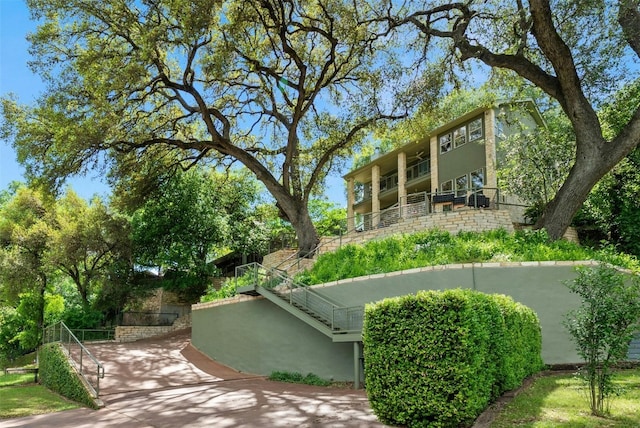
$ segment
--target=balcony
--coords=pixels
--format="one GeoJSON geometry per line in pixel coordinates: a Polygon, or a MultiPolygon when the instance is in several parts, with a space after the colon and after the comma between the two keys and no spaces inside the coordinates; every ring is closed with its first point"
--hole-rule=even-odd
{"type": "Polygon", "coordinates": [[[354,220],[356,232],[360,232],[387,227],[397,223],[404,219],[426,216],[435,213],[465,209],[499,209],[499,189],[481,188],[465,189],[464,196],[456,196],[452,193],[440,194],[421,192],[407,195],[402,201],[376,213],[357,214],[354,220]]]}
{"type": "MultiPolygon", "coordinates": [[[[430,159],[424,159],[417,163],[409,166],[406,171],[406,179],[407,183],[430,175],[430,159]]],[[[355,204],[359,204],[372,198],[372,188],[371,181],[367,183],[356,183],[355,204]]],[[[390,174],[384,176],[380,178],[380,194],[397,189],[398,187],[398,172],[395,171],[390,174]]]]}

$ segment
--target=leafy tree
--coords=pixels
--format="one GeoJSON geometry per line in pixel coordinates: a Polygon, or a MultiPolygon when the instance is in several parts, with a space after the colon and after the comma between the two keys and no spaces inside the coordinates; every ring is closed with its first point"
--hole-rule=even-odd
{"type": "Polygon", "coordinates": [[[28,328],[23,331],[20,337],[21,348],[28,349],[36,345],[44,324],[45,293],[55,273],[47,261],[47,255],[52,231],[49,213],[52,201],[42,193],[25,187],[20,187],[13,198],[4,204],[0,210],[0,297],[9,307],[20,308],[19,312],[24,316],[28,314],[32,315],[28,328]]]}
{"type": "Polygon", "coordinates": [[[259,191],[256,181],[245,175],[238,173],[228,175],[209,170],[193,169],[184,173],[180,173],[159,186],[157,190],[133,216],[133,236],[136,263],[142,266],[160,267],[170,287],[193,300],[201,295],[216,270],[211,261],[230,250],[248,253],[258,252],[266,246],[266,233],[261,232],[261,227],[254,217],[252,207],[256,203],[259,191]]]}
{"type": "Polygon", "coordinates": [[[555,196],[557,191],[566,179],[573,164],[573,153],[575,141],[570,124],[562,112],[556,109],[547,112],[546,117],[547,127],[540,127],[510,136],[500,144],[498,177],[503,185],[529,205],[528,215],[535,221],[541,215],[545,207],[555,196]]]}
{"type": "MultiPolygon", "coordinates": [[[[107,310],[102,307],[92,307],[91,302],[98,300],[104,304],[104,298],[98,299],[115,284],[126,291],[127,296],[133,292],[132,284],[117,283],[117,268],[125,264],[131,272],[130,242],[128,220],[112,215],[101,201],[96,199],[89,205],[70,190],[57,201],[51,196],[23,186],[17,188],[13,196],[0,207],[0,302],[11,308],[16,308],[21,327],[17,339],[23,349],[29,349],[39,335],[45,322],[54,322],[60,319],[91,320],[89,324],[76,323],[75,327],[95,327],[97,322],[102,316],[96,314],[96,310],[107,310]],[[50,295],[60,294],[59,284],[64,282],[66,277],[74,285],[75,295],[72,299],[67,292],[64,300],[55,304],[50,295]],[[46,314],[54,318],[45,319],[46,314]]],[[[111,299],[108,308],[119,303],[118,309],[123,307],[122,300],[111,299]]]]}
{"type": "Polygon", "coordinates": [[[435,55],[440,64],[449,65],[446,70],[475,69],[480,63],[496,70],[508,70],[539,88],[558,104],[571,123],[575,137],[575,162],[566,179],[537,222],[537,226],[546,228],[552,239],[560,238],[595,184],[640,143],[640,112],[636,106],[615,138],[607,138],[596,110],[598,103],[615,89],[620,82],[628,81],[636,75],[626,65],[638,60],[640,52],[640,5],[635,0],[621,0],[616,2],[564,1],[533,0],[529,1],[414,2],[397,5],[391,0],[386,0],[378,18],[408,36],[408,44],[423,62],[432,62],[435,55]]]}
{"type": "Polygon", "coordinates": [[[6,367],[16,358],[24,353],[16,339],[18,333],[22,327],[16,313],[16,309],[9,306],[0,305],[0,368],[6,367]]]}
{"type": "Polygon", "coordinates": [[[112,214],[99,198],[94,198],[89,205],[69,188],[65,195],[56,201],[55,210],[55,222],[51,235],[50,248],[47,255],[50,263],[71,279],[75,285],[83,306],[88,307],[90,303],[90,299],[96,292],[98,287],[107,277],[110,267],[120,258],[128,259],[130,251],[129,223],[127,219],[112,214]]]}
{"type": "MultiPolygon", "coordinates": [[[[594,225],[600,233],[600,238],[605,239],[615,244],[621,250],[640,257],[640,226],[637,220],[640,216],[640,201],[637,196],[640,192],[640,149],[636,148],[595,186],[578,217],[578,225],[585,229],[593,229],[594,225]]],[[[604,130],[608,138],[615,138],[623,129],[626,124],[640,105],[640,80],[636,80],[619,91],[613,99],[602,107],[599,112],[603,125],[604,130]]],[[[593,238],[593,230],[587,230],[589,237],[593,238]]]]}
{"type": "Polygon", "coordinates": [[[283,217],[295,227],[301,254],[310,253],[319,241],[306,205],[329,171],[339,166],[363,137],[363,131],[379,121],[405,116],[395,108],[412,98],[396,93],[401,77],[392,50],[385,49],[398,41],[381,35],[376,22],[359,18],[371,12],[367,1],[324,0],[313,3],[295,0],[228,1],[190,0],[165,0],[155,1],[111,0],[95,3],[78,0],[28,0],[31,13],[42,23],[31,37],[34,69],[40,72],[50,85],[35,107],[19,106],[13,99],[3,99],[3,136],[11,138],[29,174],[55,182],[70,174],[82,172],[104,158],[116,179],[127,179],[145,159],[172,159],[169,165],[187,168],[193,164],[239,161],[261,181],[277,203],[283,217]],[[385,57],[376,56],[384,47],[385,57]]]}
{"type": "Polygon", "coordinates": [[[319,199],[312,199],[309,204],[309,209],[317,231],[322,236],[330,236],[339,235],[346,232],[346,210],[331,201],[319,199]]]}
{"type": "Polygon", "coordinates": [[[585,268],[578,271],[578,277],[573,281],[566,284],[569,289],[580,296],[581,304],[579,308],[568,313],[565,320],[565,324],[575,343],[578,354],[587,364],[581,369],[589,387],[589,400],[592,414],[602,416],[609,413],[608,401],[614,393],[612,378],[615,365],[626,358],[629,345],[633,334],[640,325],[640,280],[636,277],[630,278],[610,267],[601,266],[594,269],[585,268]]]}

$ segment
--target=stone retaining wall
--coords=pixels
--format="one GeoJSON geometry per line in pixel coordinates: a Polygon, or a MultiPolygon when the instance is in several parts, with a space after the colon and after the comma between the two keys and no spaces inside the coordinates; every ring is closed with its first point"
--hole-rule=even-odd
{"type": "Polygon", "coordinates": [[[514,229],[509,212],[505,210],[466,209],[447,212],[436,213],[425,216],[402,220],[398,223],[382,228],[361,232],[352,232],[339,238],[332,237],[323,238],[320,253],[332,252],[344,245],[355,243],[363,243],[373,239],[378,239],[396,234],[408,234],[431,229],[439,229],[455,234],[462,231],[470,231],[479,232],[503,228],[511,233],[514,229]]]}
{"type": "Polygon", "coordinates": [[[262,263],[265,266],[273,267],[278,266],[288,260],[295,259],[294,255],[297,253],[297,249],[282,249],[271,253],[264,256],[262,263]]]}
{"type": "Polygon", "coordinates": [[[115,336],[114,340],[117,342],[129,342],[165,334],[174,331],[180,330],[191,327],[191,314],[189,313],[175,320],[173,324],[169,326],[117,326],[115,330],[115,336]]]}

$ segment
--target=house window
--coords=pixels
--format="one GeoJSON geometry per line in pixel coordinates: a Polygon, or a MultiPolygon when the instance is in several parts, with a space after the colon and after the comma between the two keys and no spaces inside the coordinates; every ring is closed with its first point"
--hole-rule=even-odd
{"type": "Polygon", "coordinates": [[[471,178],[471,185],[474,190],[480,189],[484,187],[485,178],[484,177],[484,170],[485,169],[481,168],[475,171],[474,171],[470,174],[471,178]]]}
{"type": "Polygon", "coordinates": [[[467,127],[465,126],[461,126],[453,132],[453,136],[454,146],[456,148],[461,146],[467,142],[467,127]]]}
{"type": "Polygon", "coordinates": [[[453,193],[453,181],[451,180],[444,182],[441,185],[441,193],[445,194],[446,193],[453,193]]]}
{"type": "Polygon", "coordinates": [[[364,184],[359,182],[355,182],[354,185],[354,200],[356,203],[360,202],[365,199],[364,198],[364,184]]]}
{"type": "Polygon", "coordinates": [[[452,148],[452,143],[451,139],[452,137],[450,133],[440,136],[440,152],[441,154],[449,152],[452,148]]]}
{"type": "Polygon", "coordinates": [[[456,196],[462,196],[466,195],[467,190],[468,186],[468,177],[466,174],[457,178],[456,179],[456,196]]]}
{"type": "Polygon", "coordinates": [[[474,141],[482,138],[483,136],[482,123],[482,118],[478,118],[469,123],[468,127],[469,129],[469,141],[474,141]]]}
{"type": "Polygon", "coordinates": [[[418,175],[421,176],[425,175],[430,172],[430,161],[428,158],[427,160],[421,161],[418,165],[418,175]]]}

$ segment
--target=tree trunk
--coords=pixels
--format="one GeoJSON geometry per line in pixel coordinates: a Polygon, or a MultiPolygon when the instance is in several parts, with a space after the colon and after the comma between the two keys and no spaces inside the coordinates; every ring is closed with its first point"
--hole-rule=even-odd
{"type": "Polygon", "coordinates": [[[298,257],[311,258],[315,253],[320,242],[320,239],[308,213],[307,209],[301,211],[296,222],[291,222],[296,231],[298,239],[298,257]]]}
{"type": "Polygon", "coordinates": [[[47,284],[47,278],[45,274],[39,274],[42,283],[38,292],[38,300],[37,317],[38,315],[37,323],[39,342],[41,342],[42,338],[42,332],[45,326],[44,324],[45,320],[45,295],[47,284]]]}
{"type": "Polygon", "coordinates": [[[304,201],[297,200],[290,196],[278,199],[278,206],[287,221],[289,221],[296,232],[298,243],[298,257],[310,258],[314,255],[320,242],[317,232],[309,214],[308,209],[304,201]]]}
{"type": "Polygon", "coordinates": [[[552,201],[546,206],[542,215],[536,223],[535,228],[544,228],[552,240],[561,239],[578,211],[597,182],[623,158],[624,154],[606,149],[611,148],[610,144],[603,141],[599,144],[594,144],[590,147],[597,147],[601,150],[578,150],[576,161],[564,183],[552,201]]]}

